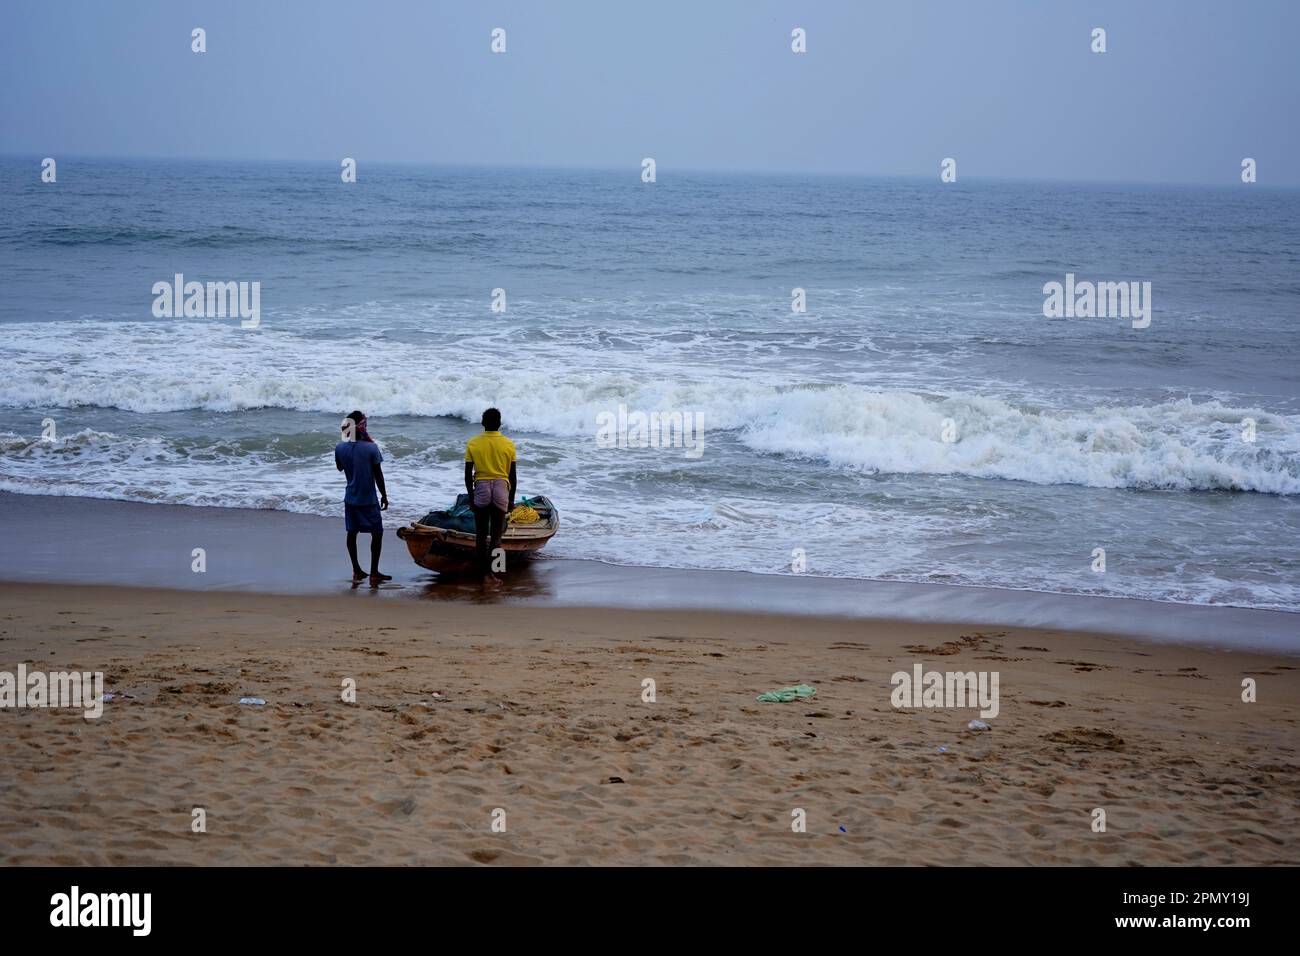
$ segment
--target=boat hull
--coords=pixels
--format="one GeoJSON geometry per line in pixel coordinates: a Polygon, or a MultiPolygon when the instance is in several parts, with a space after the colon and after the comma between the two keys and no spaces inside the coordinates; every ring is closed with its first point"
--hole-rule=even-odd
{"type": "MultiPolygon", "coordinates": [[[[397,535],[406,545],[413,561],[420,567],[443,574],[465,574],[474,570],[475,535],[413,522],[408,526],[397,529],[397,535]]],[[[548,520],[534,525],[508,526],[502,538],[502,546],[506,553],[506,568],[519,561],[529,559],[544,547],[560,527],[558,512],[546,501],[549,511],[548,520]]]]}

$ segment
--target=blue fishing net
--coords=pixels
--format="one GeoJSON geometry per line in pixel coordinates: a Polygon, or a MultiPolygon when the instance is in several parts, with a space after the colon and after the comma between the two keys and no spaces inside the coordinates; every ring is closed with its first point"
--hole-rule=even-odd
{"type": "MultiPolygon", "coordinates": [[[[449,509],[431,511],[419,520],[420,524],[471,534],[475,533],[475,521],[469,493],[461,493],[457,497],[454,505],[449,509]]],[[[549,510],[549,505],[541,498],[519,497],[515,503],[532,507],[540,511],[549,510]]]]}

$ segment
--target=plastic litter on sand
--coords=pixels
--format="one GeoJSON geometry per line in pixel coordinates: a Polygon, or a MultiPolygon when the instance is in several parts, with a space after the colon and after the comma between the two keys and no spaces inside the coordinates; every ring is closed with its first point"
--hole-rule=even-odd
{"type": "Polygon", "coordinates": [[[799,684],[766,692],[757,696],[756,700],[760,702],[789,702],[810,697],[816,693],[816,689],[810,685],[799,684]]]}

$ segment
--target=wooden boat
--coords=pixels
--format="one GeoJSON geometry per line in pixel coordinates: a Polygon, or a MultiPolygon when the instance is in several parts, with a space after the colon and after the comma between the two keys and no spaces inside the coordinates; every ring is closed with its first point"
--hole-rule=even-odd
{"type": "MultiPolygon", "coordinates": [[[[476,534],[413,521],[409,526],[398,528],[396,533],[406,544],[414,562],[423,568],[445,574],[467,573],[473,571],[476,534]]],[[[505,550],[507,569],[516,562],[530,558],[554,536],[559,527],[559,512],[545,495],[527,498],[528,503],[538,512],[540,520],[532,524],[509,523],[503,535],[502,546],[505,550]]]]}

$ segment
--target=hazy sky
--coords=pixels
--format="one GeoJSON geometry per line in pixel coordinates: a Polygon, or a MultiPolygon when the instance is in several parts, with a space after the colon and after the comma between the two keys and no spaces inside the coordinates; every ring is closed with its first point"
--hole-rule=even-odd
{"type": "Polygon", "coordinates": [[[41,157],[79,154],[304,159],[633,168],[654,156],[661,179],[674,168],[777,170],[935,176],[944,157],[957,158],[959,176],[1237,183],[1243,156],[1257,159],[1260,184],[1300,186],[1300,0],[1121,0],[1117,2],[970,0],[653,0],[531,0],[511,4],[489,0],[207,0],[44,0],[0,7],[0,152],[41,157]],[[808,53],[792,54],[789,35],[796,26],[807,30],[808,53]],[[206,28],[208,52],[191,53],[191,28],[206,28]],[[1108,52],[1090,52],[1092,28],[1106,28],[1108,52]],[[507,53],[490,52],[492,28],[507,30],[507,53]]]}

